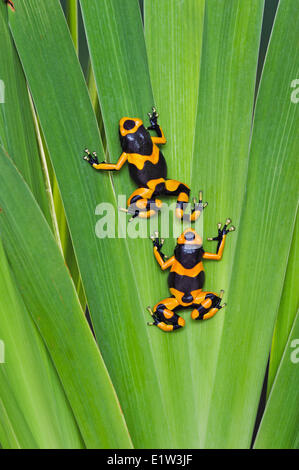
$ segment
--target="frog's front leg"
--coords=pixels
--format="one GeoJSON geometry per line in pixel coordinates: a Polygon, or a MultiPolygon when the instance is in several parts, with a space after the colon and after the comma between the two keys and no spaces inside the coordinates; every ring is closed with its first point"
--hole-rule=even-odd
{"type": "Polygon", "coordinates": [[[218,242],[217,246],[217,250],[216,253],[213,253],[205,252],[203,256],[204,259],[219,260],[221,260],[223,253],[224,248],[227,234],[230,232],[235,231],[235,227],[233,226],[232,225],[229,229],[228,226],[231,222],[231,218],[228,218],[225,223],[223,227],[221,223],[218,223],[218,234],[216,237],[208,238],[208,241],[216,241],[218,242]]]}
{"type": "Polygon", "coordinates": [[[164,260],[168,257],[162,253],[162,247],[164,243],[164,240],[159,238],[159,232],[155,232],[155,234],[154,235],[150,237],[153,243],[153,247],[154,255],[156,259],[162,270],[165,270],[171,267],[175,260],[175,258],[173,255],[170,259],[164,260]]]}
{"type": "Polygon", "coordinates": [[[152,113],[148,113],[149,118],[150,122],[150,126],[146,129],[149,130],[154,130],[157,134],[158,137],[151,137],[153,143],[158,144],[165,144],[167,141],[161,128],[157,122],[158,117],[159,115],[157,112],[155,107],[152,108],[152,113]]]}
{"type": "Polygon", "coordinates": [[[124,151],[121,155],[117,163],[116,164],[112,164],[108,163],[105,161],[103,161],[99,163],[98,160],[96,152],[90,153],[88,149],[85,149],[86,156],[84,154],[83,159],[88,162],[91,166],[97,170],[112,170],[116,171],[120,170],[127,160],[127,155],[124,151]]]}

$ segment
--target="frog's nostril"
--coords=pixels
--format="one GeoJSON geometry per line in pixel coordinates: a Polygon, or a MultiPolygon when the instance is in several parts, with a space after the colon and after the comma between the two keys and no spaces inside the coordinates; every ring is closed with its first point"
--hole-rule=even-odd
{"type": "Polygon", "coordinates": [[[195,236],[195,234],[193,232],[189,231],[190,232],[186,232],[184,236],[187,241],[190,241],[194,240],[195,236]]]}

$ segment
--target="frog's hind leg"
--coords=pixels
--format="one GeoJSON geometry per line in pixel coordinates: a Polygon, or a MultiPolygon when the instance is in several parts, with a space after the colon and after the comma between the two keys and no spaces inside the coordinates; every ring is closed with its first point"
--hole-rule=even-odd
{"type": "Polygon", "coordinates": [[[162,205],[162,201],[158,200],[153,196],[154,192],[153,189],[142,187],[134,191],[127,201],[128,209],[128,213],[132,214],[132,218],[138,217],[143,218],[148,218],[154,215],[161,209],[162,205]]]}
{"type": "Polygon", "coordinates": [[[189,201],[190,189],[188,186],[175,180],[167,179],[165,182],[165,188],[164,195],[170,195],[177,196],[176,212],[176,216],[180,219],[185,220],[189,222],[194,222],[197,220],[206,204],[206,202],[204,206],[202,203],[202,192],[200,192],[199,201],[193,200],[193,206],[190,214],[185,213],[186,208],[189,201]]]}
{"type": "Polygon", "coordinates": [[[206,320],[214,316],[220,309],[225,307],[226,303],[221,305],[221,301],[223,296],[224,291],[221,290],[219,295],[212,292],[202,292],[195,300],[193,305],[194,309],[191,314],[191,318],[194,320],[206,320]]]}
{"type": "Polygon", "coordinates": [[[152,316],[153,322],[148,323],[148,325],[154,325],[156,326],[165,332],[171,332],[175,330],[179,329],[185,326],[185,320],[174,312],[179,306],[179,303],[175,297],[170,297],[156,304],[152,311],[150,307],[148,307],[148,310],[152,316]]]}

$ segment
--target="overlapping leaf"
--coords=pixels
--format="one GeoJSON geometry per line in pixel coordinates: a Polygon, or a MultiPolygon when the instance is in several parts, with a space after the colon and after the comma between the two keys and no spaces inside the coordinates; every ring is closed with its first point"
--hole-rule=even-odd
{"type": "Polygon", "coordinates": [[[119,399],[126,415],[134,416],[132,435],[142,445],[159,445],[159,431],[162,427],[167,432],[166,412],[156,406],[156,401],[164,402],[156,375],[151,346],[148,339],[148,331],[142,312],[146,303],[139,296],[138,289],[141,284],[132,264],[133,251],[129,253],[124,239],[97,239],[95,231],[98,218],[95,214],[97,204],[103,202],[111,204],[112,209],[116,207],[112,186],[108,175],[97,175],[82,158],[83,150],[86,146],[98,152],[100,161],[104,159],[98,128],[81,71],[58,0],[51,3],[32,0],[25,3],[17,0],[18,15],[10,15],[11,28],[32,93],[59,185],[89,307],[101,350],[118,393],[126,396],[126,401],[119,399]],[[33,38],[38,43],[33,57],[31,47],[33,38]],[[158,417],[154,429],[152,423],[153,415],[158,417]],[[39,81],[40,74],[44,76],[43,83],[39,81]]]}
{"type": "MultiPolygon", "coordinates": [[[[50,353],[84,440],[87,447],[130,447],[130,441],[122,414],[107,372],[79,303],[74,287],[54,238],[31,193],[7,156],[0,149],[0,229],[8,259],[25,304],[40,332],[50,353]],[[9,188],[15,188],[12,193],[9,188]]],[[[19,354],[16,344],[14,354],[19,354]]],[[[33,421],[29,423],[29,427],[35,425],[33,421]]],[[[10,374],[14,372],[11,367],[10,374]]],[[[16,373],[18,379],[19,369],[16,373]]]]}
{"type": "Polygon", "coordinates": [[[3,248],[1,240],[0,241],[0,338],[4,345],[4,363],[0,365],[0,411],[2,430],[0,426],[0,442],[7,448],[81,448],[83,444],[75,419],[54,366],[43,342],[30,315],[25,306],[18,291],[15,280],[11,274],[3,248]]]}
{"type": "MultiPolygon", "coordinates": [[[[142,359],[148,344],[152,351],[152,365],[145,373],[146,383],[152,383],[154,388],[144,390],[144,400],[151,413],[151,426],[160,430],[156,435],[152,431],[142,442],[140,433],[150,423],[142,421],[141,428],[136,429],[137,415],[143,411],[138,407],[126,412],[129,427],[137,438],[136,445],[166,447],[181,446],[179,447],[197,446],[197,436],[193,433],[194,423],[198,421],[193,408],[186,408],[185,403],[186,395],[191,401],[196,402],[193,387],[192,370],[186,365],[189,361],[188,335],[184,334],[163,336],[159,330],[147,329],[146,322],[148,317],[144,306],[154,304],[168,296],[166,275],[161,274],[155,262],[149,240],[141,239],[127,239],[127,248],[133,255],[131,261],[135,274],[134,291],[140,300],[139,311],[135,313],[143,322],[138,333],[146,336],[141,350],[135,343],[133,351],[142,359]],[[158,373],[158,387],[153,382],[153,376],[158,373]],[[163,410],[166,410],[168,426],[163,419],[163,410]],[[157,409],[157,400],[160,405],[157,409]]],[[[145,45],[139,8],[137,1],[107,1],[101,2],[81,0],[84,19],[90,51],[100,102],[111,161],[116,161],[121,151],[118,135],[118,121],[123,116],[141,117],[147,123],[146,114],[154,103],[148,69],[145,45]]],[[[117,194],[124,194],[128,197],[135,188],[124,168],[119,174],[113,175],[113,183],[117,194]]],[[[190,35],[186,25],[183,29],[181,50],[189,51],[190,35]]],[[[117,388],[122,404],[131,398],[124,393],[123,387],[117,388]]],[[[195,50],[199,59],[201,42],[201,32],[199,28],[195,50]]],[[[202,7],[196,16],[188,15],[193,22],[195,30],[198,18],[202,18],[202,7]]],[[[192,89],[191,96],[197,96],[196,75],[192,80],[192,89]]],[[[174,157],[169,154],[168,145],[163,150],[166,158],[173,162],[174,157]]],[[[103,352],[107,362],[111,363],[111,349],[103,352]]],[[[165,40],[170,31],[159,31],[161,42],[165,40]]],[[[188,82],[181,68],[178,79],[188,82]]],[[[166,113],[166,107],[160,114],[160,123],[163,128],[163,117],[166,113]]],[[[192,131],[188,127],[189,120],[183,126],[191,137],[192,131]]],[[[148,236],[150,231],[144,222],[140,222],[148,236]]],[[[169,171],[169,177],[180,179],[179,173],[171,175],[169,171]]],[[[131,316],[132,312],[123,310],[124,316],[131,316]]],[[[169,243],[167,248],[173,250],[173,244],[169,243]]],[[[144,360],[140,359],[140,368],[144,360]]],[[[173,136],[166,136],[171,141],[173,136]]],[[[189,149],[193,146],[190,140],[189,149]]],[[[187,116],[187,108],[183,111],[187,116]]],[[[190,118],[192,127],[192,112],[190,118]]],[[[104,176],[99,174],[99,180],[104,176]]],[[[118,367],[117,374],[121,373],[118,367]]]]}
{"type": "Polygon", "coordinates": [[[1,90],[3,86],[3,103],[0,103],[0,142],[9,152],[33,192],[50,224],[51,220],[48,201],[45,189],[45,183],[42,171],[34,128],[33,120],[29,102],[28,92],[22,67],[13,43],[9,30],[7,16],[7,8],[3,2],[0,2],[0,70],[1,90]]]}
{"type": "MultiPolygon", "coordinates": [[[[238,170],[244,181],[246,176],[246,165],[248,152],[254,95],[255,77],[263,5],[260,1],[247,4],[237,2],[227,5],[211,2],[205,4],[204,28],[200,72],[197,125],[195,134],[193,116],[194,104],[197,100],[197,90],[195,79],[197,70],[192,69],[198,62],[192,63],[191,55],[198,57],[200,49],[201,39],[197,30],[192,31],[190,17],[197,17],[196,25],[200,24],[201,2],[184,2],[170,6],[168,21],[164,21],[166,11],[157,19],[155,15],[154,2],[145,2],[145,24],[147,35],[148,53],[152,61],[151,71],[155,79],[155,91],[166,107],[168,100],[176,107],[176,112],[170,118],[174,124],[175,150],[177,158],[172,160],[176,170],[183,174],[187,174],[187,180],[192,182],[192,190],[204,189],[205,199],[209,199],[209,206],[204,215],[204,230],[212,229],[215,224],[215,214],[222,219],[229,215],[234,217],[237,224],[240,211],[240,201],[237,208],[229,199],[231,193],[228,188],[233,177],[232,167],[235,161],[235,154],[238,153],[238,170]],[[168,39],[168,49],[161,43],[159,48],[151,50],[151,45],[159,41],[160,36],[168,39]],[[234,140],[229,140],[234,128],[241,120],[242,128],[234,140]],[[180,41],[181,31],[185,31],[184,25],[186,29],[184,47],[174,44],[180,41]],[[155,72],[154,68],[158,53],[165,56],[155,72]],[[174,54],[165,59],[170,47],[169,43],[173,43],[174,54]],[[243,94],[239,90],[239,79],[243,80],[243,94]],[[160,77],[169,76],[168,87],[160,77]],[[234,214],[223,212],[228,210],[234,205],[234,214]],[[183,103],[181,115],[178,108],[180,101],[183,103]],[[215,83],[220,83],[216,88],[217,96],[215,96],[215,83]],[[181,70],[178,64],[185,64],[181,70]],[[226,140],[228,145],[220,145],[226,140]],[[189,19],[185,25],[185,18],[189,19]],[[184,81],[188,81],[188,87],[184,81]]],[[[190,357],[195,395],[200,396],[193,408],[197,417],[196,432],[197,445],[203,445],[204,432],[217,351],[217,337],[222,326],[220,314],[216,319],[206,324],[194,325],[189,337],[190,357]]],[[[216,291],[227,286],[218,281],[227,277],[230,266],[229,256],[226,252],[223,262],[212,269],[209,265],[206,290],[216,291]]],[[[239,192],[241,201],[244,189],[241,181],[237,179],[232,191],[239,192]]],[[[215,247],[205,247],[212,252],[215,247]]]]}
{"type": "Polygon", "coordinates": [[[285,275],[298,201],[298,158],[299,144],[296,135],[299,123],[299,109],[291,100],[290,85],[298,71],[299,50],[296,46],[297,42],[298,17],[295,13],[296,9],[296,1],[282,0],[279,6],[261,81],[255,112],[245,197],[243,205],[228,296],[229,312],[225,317],[222,333],[205,439],[205,447],[249,447],[257,408],[271,343],[271,339],[285,275]],[[286,44],[293,52],[288,56],[282,44],[286,44]]]}
{"type": "MultiPolygon", "coordinates": [[[[168,296],[166,277],[155,265],[149,241],[140,239],[97,239],[98,217],[108,210],[108,228],[118,231],[117,196],[123,193],[124,201],[135,188],[125,170],[116,175],[96,174],[81,158],[84,147],[98,151],[100,161],[104,159],[103,147],[84,80],[58,0],[15,0],[16,12],[9,13],[11,29],[33,97],[57,180],[97,339],[117,392],[134,444],[138,447],[243,447],[249,446],[278,305],[280,309],[272,350],[270,373],[273,381],[295,313],[296,294],[293,290],[296,231],[289,261],[288,257],[297,204],[296,186],[298,145],[294,134],[298,124],[298,111],[290,99],[292,81],[297,75],[298,52],[295,33],[298,26],[294,0],[281,0],[259,93],[248,165],[257,62],[264,1],[221,3],[215,0],[164,1],[110,0],[81,0],[81,4],[110,159],[116,161],[121,152],[117,124],[120,117],[127,115],[145,119],[153,103],[157,105],[168,142],[163,150],[168,162],[169,176],[190,184],[194,195],[201,188],[210,204],[205,214],[205,233],[212,236],[217,222],[231,215],[238,231],[229,237],[223,261],[215,266],[208,264],[206,290],[226,289],[228,308],[210,321],[191,325],[177,334],[167,335],[146,326],[147,316],[144,307],[168,296]],[[146,42],[145,46],[139,4],[143,7],[146,42]],[[286,42],[294,53],[287,55],[283,46],[286,42]]],[[[58,371],[87,446],[130,446],[130,441],[113,394],[109,402],[108,396],[112,389],[91,336],[54,241],[27,189],[7,159],[1,154],[2,177],[0,192],[6,210],[0,215],[8,258],[27,308],[39,326],[58,371]],[[106,413],[98,407],[96,392],[97,384],[108,408],[106,413]],[[4,191],[10,181],[17,189],[10,201],[4,191]],[[61,342],[72,331],[78,351],[74,352],[70,341],[61,342]],[[66,293],[56,280],[44,283],[52,272],[62,280],[66,293]],[[82,358],[92,362],[91,371],[82,371],[82,358]],[[84,404],[79,398],[78,389],[83,383],[84,404]],[[22,203],[15,214],[12,209],[19,199],[22,203]],[[30,208],[28,221],[21,211],[30,208]],[[76,314],[68,315],[70,305],[76,314]],[[93,392],[84,395],[89,386],[93,392]]],[[[287,360],[294,327],[274,383],[256,446],[296,446],[296,373],[287,360]],[[281,440],[273,427],[280,405],[285,411],[287,427],[281,440]],[[286,403],[281,403],[281,393],[287,396],[286,403]],[[285,390],[286,380],[291,386],[285,390]]],[[[22,419],[22,410],[7,388],[1,395],[0,407],[2,442],[3,446],[40,446],[35,428],[22,419]],[[15,433],[6,403],[13,407],[23,441],[15,433]]],[[[16,60],[6,27],[5,39],[10,49],[10,68],[16,60]]],[[[132,234],[141,227],[144,235],[148,225],[132,223],[128,231],[132,234]]],[[[77,23],[76,17],[70,28],[76,43],[77,23]]],[[[172,239],[165,246],[168,255],[173,248],[172,239]]],[[[25,162],[24,175],[30,166],[25,162]]]]}
{"type": "Polygon", "coordinates": [[[294,230],[292,243],[288,261],[288,263],[280,304],[271,347],[268,384],[268,394],[269,394],[272,386],[290,333],[298,307],[299,300],[297,287],[299,275],[298,254],[299,224],[298,215],[297,217],[294,230]]]}
{"type": "Polygon", "coordinates": [[[299,357],[298,353],[299,337],[299,318],[297,313],[293,323],[283,356],[276,375],[267,404],[255,443],[254,447],[258,449],[298,449],[299,445],[299,412],[298,408],[299,392],[298,384],[299,378],[299,370],[298,365],[299,357]]]}

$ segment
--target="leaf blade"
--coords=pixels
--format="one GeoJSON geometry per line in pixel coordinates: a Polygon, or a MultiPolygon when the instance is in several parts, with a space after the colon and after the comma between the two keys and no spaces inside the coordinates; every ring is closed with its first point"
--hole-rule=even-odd
{"type": "Polygon", "coordinates": [[[3,425],[4,429],[0,437],[0,441],[5,447],[22,448],[84,448],[77,425],[52,362],[41,338],[20,296],[10,271],[1,240],[0,241],[0,316],[1,320],[0,335],[5,347],[5,363],[1,364],[0,373],[1,414],[4,418],[3,425]]]}
{"type": "Polygon", "coordinates": [[[7,6],[1,1],[0,10],[0,37],[1,79],[4,85],[4,103],[1,103],[0,110],[0,144],[7,148],[19,169],[32,190],[49,223],[51,224],[51,219],[48,200],[45,189],[44,177],[42,171],[28,94],[27,88],[22,68],[9,31],[7,16],[7,6]]]}
{"type": "MultiPolygon", "coordinates": [[[[155,264],[149,240],[127,238],[126,245],[135,274],[132,286],[138,297],[141,324],[139,328],[139,335],[144,335],[141,348],[136,342],[129,354],[148,355],[152,364],[146,371],[143,378],[147,384],[151,382],[152,388],[146,387],[144,397],[150,416],[152,428],[150,434],[146,431],[147,422],[142,418],[137,422],[135,407],[125,408],[127,401],[132,401],[131,397],[123,393],[123,386],[119,385],[117,389],[125,410],[128,425],[137,445],[149,447],[185,447],[197,445],[197,437],[193,432],[193,422],[197,419],[191,407],[186,409],[183,397],[192,396],[193,390],[192,371],[185,366],[189,356],[188,338],[185,334],[164,335],[157,329],[148,329],[146,323],[149,318],[148,313],[142,313],[147,305],[154,305],[160,299],[167,298],[166,279],[155,264]],[[177,373],[173,374],[172,368],[160,357],[168,357],[168,362],[175,365],[177,373]],[[159,410],[153,402],[152,395],[160,404],[159,410]],[[171,405],[175,400],[177,404],[175,410],[171,405]],[[183,436],[181,432],[182,422],[184,427],[183,436]],[[176,357],[179,348],[181,357],[176,357]],[[180,380],[183,374],[185,381],[180,380]]],[[[109,148],[112,162],[120,151],[117,123],[122,115],[137,116],[144,119],[146,111],[150,111],[154,101],[152,93],[139,8],[136,1],[108,1],[100,2],[83,0],[81,3],[90,51],[109,148]],[[127,31],[134,31],[134,35],[128,35],[127,31]]],[[[127,198],[135,188],[124,171],[112,178],[117,194],[125,194],[127,198]]],[[[141,237],[148,236],[155,230],[157,219],[152,219],[149,224],[142,223],[141,237]]],[[[182,33],[185,47],[189,37],[187,27],[182,27],[182,33]]],[[[104,353],[106,362],[111,365],[108,348],[104,353]]],[[[134,234],[133,221],[128,228],[127,235],[134,234]]],[[[128,321],[131,316],[131,311],[123,311],[128,321]]],[[[109,371],[117,368],[110,365],[109,371]]],[[[161,116],[160,125],[164,126],[161,116]]],[[[134,334],[128,330],[128,336],[134,334]]],[[[137,407],[139,412],[143,413],[141,408],[137,407]]],[[[165,157],[170,154],[165,150],[165,157]]],[[[178,24],[183,25],[182,18],[178,24]]]]}
{"type": "Polygon", "coordinates": [[[207,444],[212,447],[249,447],[270,347],[272,333],[280,298],[291,241],[291,237],[296,215],[298,196],[294,175],[298,175],[297,153],[298,155],[298,140],[294,137],[299,123],[299,115],[290,98],[290,84],[293,78],[298,60],[298,51],[286,62],[285,52],[281,45],[282,38],[295,46],[297,40],[294,33],[299,18],[295,17],[295,2],[281,1],[278,10],[261,82],[256,106],[245,199],[244,200],[229,295],[230,315],[225,319],[221,341],[207,429],[207,444]],[[272,95],[276,96],[277,107],[271,109],[272,95]],[[247,229],[255,221],[254,234],[247,229]],[[277,219],[281,222],[280,231],[276,230],[277,219]],[[243,266],[248,276],[240,276],[243,266]],[[221,397],[217,386],[222,383],[221,397]],[[282,201],[285,197],[288,201],[287,208],[282,201]],[[226,415],[220,412],[226,406],[226,415]],[[275,255],[279,245],[279,256],[275,255]],[[239,293],[247,293],[242,298],[239,293]]]}
{"type": "MultiPolygon", "coordinates": [[[[165,135],[169,136],[166,148],[169,173],[176,179],[180,178],[185,184],[190,185],[191,181],[195,124],[198,96],[199,81],[205,0],[192,0],[188,2],[166,0],[162,2],[145,0],[144,5],[144,25],[150,72],[154,95],[165,135]]],[[[203,183],[196,183],[196,190],[198,193],[198,185],[203,183]]]]}
{"type": "Polygon", "coordinates": [[[297,252],[298,248],[299,226],[298,214],[297,216],[288,263],[283,290],[273,336],[271,349],[267,390],[269,396],[269,394],[276,376],[277,370],[283,355],[288,339],[298,308],[298,293],[296,290],[296,284],[299,276],[297,260],[298,256],[297,252]]]}
{"type": "Polygon", "coordinates": [[[293,323],[286,347],[273,384],[256,440],[255,439],[254,448],[259,449],[298,449],[299,444],[298,427],[299,420],[298,403],[299,396],[298,389],[298,381],[299,377],[298,370],[298,354],[294,348],[298,346],[299,330],[299,317],[297,313],[293,323]],[[294,359],[291,358],[294,354],[294,359]]]}
{"type": "MultiPolygon", "coordinates": [[[[247,172],[249,146],[250,142],[256,73],[262,21],[263,5],[262,1],[220,3],[214,0],[205,3],[204,28],[199,87],[198,105],[193,156],[192,188],[197,185],[199,177],[205,198],[210,203],[204,214],[204,250],[215,252],[215,245],[206,241],[207,235],[211,237],[216,235],[218,222],[224,222],[228,216],[237,228],[236,233],[229,234],[223,257],[220,263],[205,263],[206,277],[205,290],[219,293],[223,288],[225,303],[227,298],[239,228],[239,224],[247,172]]],[[[206,441],[206,430],[208,423],[211,398],[218,358],[220,341],[224,323],[230,314],[230,303],[227,308],[218,313],[215,318],[200,325],[197,331],[195,326],[191,340],[192,346],[196,352],[194,356],[201,358],[195,380],[196,388],[200,389],[202,398],[199,404],[199,425],[198,429],[201,448],[209,444],[206,441]]]]}
{"type": "Polygon", "coordinates": [[[72,282],[60,252],[49,228],[29,190],[7,156],[0,150],[1,181],[0,200],[2,211],[0,215],[0,223],[4,245],[14,274],[18,282],[22,287],[21,294],[47,346],[57,370],[87,447],[123,447],[130,446],[130,442],[122,415],[108,374],[84,316],[72,282]],[[14,194],[9,193],[9,187],[14,187],[14,194]],[[106,406],[101,406],[101,399],[106,406]]]}

